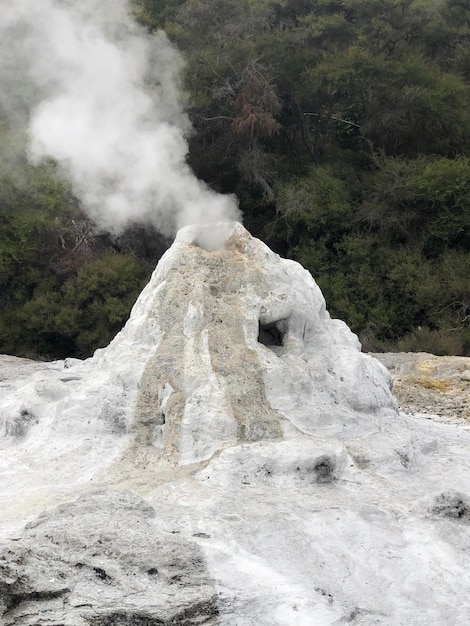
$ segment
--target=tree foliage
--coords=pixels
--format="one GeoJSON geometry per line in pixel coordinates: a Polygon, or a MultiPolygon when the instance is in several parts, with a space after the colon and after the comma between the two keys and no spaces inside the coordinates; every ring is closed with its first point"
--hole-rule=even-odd
{"type": "Polygon", "coordinates": [[[450,352],[469,353],[470,275],[470,214],[468,181],[470,173],[470,3],[445,0],[433,3],[416,0],[284,0],[234,1],[191,0],[181,4],[169,29],[180,47],[188,53],[188,85],[193,95],[191,112],[197,131],[190,148],[196,170],[219,189],[239,192],[248,227],[282,253],[299,260],[310,269],[324,291],[331,311],[346,320],[369,346],[378,350],[414,333],[416,338],[438,336],[442,352],[446,336],[450,352]]]}
{"type": "Polygon", "coordinates": [[[151,264],[162,252],[162,239],[156,238],[152,245],[147,245],[152,236],[130,232],[115,240],[95,232],[94,227],[79,209],[68,182],[61,178],[54,163],[45,162],[38,166],[29,165],[24,154],[24,137],[12,132],[4,126],[0,131],[0,150],[2,154],[0,180],[0,352],[42,357],[87,356],[97,347],[104,346],[123,325],[138,294],[148,276],[151,264]]]}

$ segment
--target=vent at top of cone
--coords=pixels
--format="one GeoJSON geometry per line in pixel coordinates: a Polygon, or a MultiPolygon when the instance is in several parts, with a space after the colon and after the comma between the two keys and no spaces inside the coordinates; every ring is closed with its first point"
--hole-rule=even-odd
{"type": "Polygon", "coordinates": [[[204,225],[191,225],[184,227],[178,231],[175,239],[175,243],[181,243],[183,242],[190,243],[209,252],[213,252],[226,246],[231,237],[238,235],[242,236],[244,232],[247,232],[242,225],[236,222],[229,222],[220,222],[204,225]]]}

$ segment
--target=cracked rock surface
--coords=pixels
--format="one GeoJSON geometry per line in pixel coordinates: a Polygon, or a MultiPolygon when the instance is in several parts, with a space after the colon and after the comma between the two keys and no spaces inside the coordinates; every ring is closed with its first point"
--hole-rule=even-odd
{"type": "Polygon", "coordinates": [[[218,611],[214,586],[207,573],[201,551],[197,545],[175,534],[159,533],[152,525],[157,512],[142,499],[128,492],[99,491],[84,495],[75,501],[45,512],[27,525],[20,538],[3,549],[0,555],[0,604],[3,608],[4,626],[44,624],[97,625],[126,624],[165,625],[176,624],[214,624],[218,611]]]}

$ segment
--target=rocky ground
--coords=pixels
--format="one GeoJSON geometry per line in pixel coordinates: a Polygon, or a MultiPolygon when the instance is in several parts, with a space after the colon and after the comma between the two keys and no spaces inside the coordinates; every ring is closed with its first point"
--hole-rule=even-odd
{"type": "Polygon", "coordinates": [[[372,355],[383,363],[391,373],[394,383],[393,391],[398,400],[400,408],[403,412],[428,414],[437,417],[441,421],[459,421],[470,422],[470,357],[436,356],[428,353],[378,353],[372,355]]]}
{"type": "MultiPolygon", "coordinates": [[[[389,352],[371,354],[389,370],[393,378],[393,391],[398,400],[400,409],[406,413],[420,413],[437,417],[441,421],[459,421],[470,422],[470,357],[446,356],[437,356],[423,352],[389,352]]],[[[3,380],[14,378],[25,378],[31,375],[34,370],[42,367],[43,363],[0,354],[0,388],[3,380]]]]}
{"type": "MultiPolygon", "coordinates": [[[[470,357],[438,356],[426,353],[374,353],[373,356],[383,363],[391,373],[394,382],[393,391],[398,400],[402,412],[427,414],[439,418],[440,421],[454,420],[470,422],[470,357]]],[[[42,367],[41,363],[0,354],[0,388],[6,378],[27,378],[34,370],[42,367]]]]}

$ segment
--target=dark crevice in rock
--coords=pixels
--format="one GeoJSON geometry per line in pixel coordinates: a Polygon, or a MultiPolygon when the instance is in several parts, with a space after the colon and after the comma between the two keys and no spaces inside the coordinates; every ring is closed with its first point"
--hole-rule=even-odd
{"type": "Polygon", "coordinates": [[[450,491],[441,494],[435,497],[433,505],[430,510],[435,515],[465,522],[470,522],[470,498],[464,494],[458,492],[450,491]]]}
{"type": "Polygon", "coordinates": [[[286,320],[281,320],[271,323],[265,323],[259,322],[258,342],[267,347],[270,348],[283,346],[284,338],[286,331],[286,320]]]}
{"type": "Polygon", "coordinates": [[[328,457],[322,457],[316,464],[313,469],[315,473],[317,482],[331,482],[334,478],[334,473],[335,465],[334,460],[328,457]]]}
{"type": "Polygon", "coordinates": [[[112,580],[112,578],[108,575],[104,569],[96,567],[93,567],[94,572],[96,573],[97,577],[101,579],[101,580],[108,581],[112,580]]]}
{"type": "Polygon", "coordinates": [[[6,599],[6,605],[7,609],[6,613],[13,610],[24,602],[43,602],[53,600],[61,597],[71,592],[69,588],[65,588],[63,589],[47,591],[38,591],[27,593],[11,593],[6,599]]]}
{"type": "Polygon", "coordinates": [[[215,618],[219,615],[219,611],[216,597],[211,598],[213,599],[196,604],[184,610],[169,620],[165,622],[165,626],[192,626],[206,624],[216,624],[215,618]]]}
{"type": "Polygon", "coordinates": [[[89,626],[197,626],[215,626],[217,623],[217,617],[219,613],[215,596],[212,600],[195,604],[187,608],[170,618],[166,619],[157,618],[147,614],[134,612],[117,611],[110,614],[86,617],[89,626]]]}
{"type": "Polygon", "coordinates": [[[158,618],[155,618],[147,615],[135,613],[121,612],[115,612],[107,615],[96,616],[91,618],[88,617],[87,620],[90,626],[165,626],[165,621],[158,618]]]}

